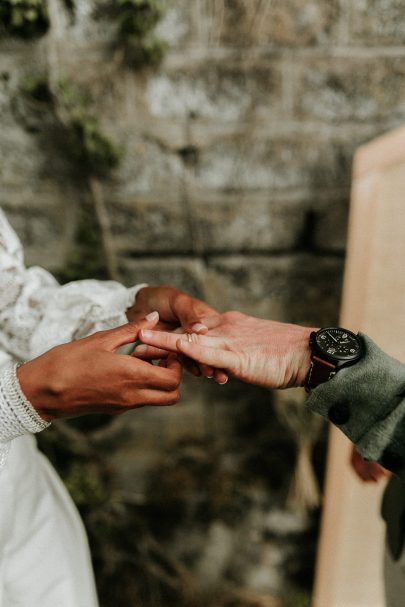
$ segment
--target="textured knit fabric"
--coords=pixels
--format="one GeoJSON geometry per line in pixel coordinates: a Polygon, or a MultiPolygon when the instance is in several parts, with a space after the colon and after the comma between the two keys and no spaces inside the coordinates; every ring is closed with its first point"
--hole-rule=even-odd
{"type": "Polygon", "coordinates": [[[36,433],[42,431],[51,424],[44,421],[26,398],[21,389],[16,372],[17,365],[12,362],[8,362],[4,366],[0,376],[0,468],[5,462],[10,440],[28,433],[36,433]]]}
{"type": "Polygon", "coordinates": [[[307,402],[310,409],[333,421],[351,440],[365,459],[378,462],[394,473],[388,484],[383,498],[382,513],[387,525],[387,549],[390,553],[386,557],[386,585],[389,607],[399,606],[392,585],[396,588],[400,585],[405,592],[405,558],[403,549],[405,534],[405,365],[387,355],[369,338],[363,335],[365,350],[365,357],[356,364],[340,371],[330,380],[313,390],[307,402]],[[402,562],[396,567],[393,563],[399,558],[402,562]],[[343,423],[335,423],[340,418],[343,423]]]}
{"type": "Polygon", "coordinates": [[[340,423],[335,423],[356,446],[365,459],[379,462],[399,476],[405,479],[405,365],[385,353],[369,338],[362,335],[365,347],[365,355],[357,364],[341,370],[329,381],[319,386],[313,390],[307,402],[308,407],[314,411],[333,421],[340,416],[335,413],[345,411],[340,423]]]}

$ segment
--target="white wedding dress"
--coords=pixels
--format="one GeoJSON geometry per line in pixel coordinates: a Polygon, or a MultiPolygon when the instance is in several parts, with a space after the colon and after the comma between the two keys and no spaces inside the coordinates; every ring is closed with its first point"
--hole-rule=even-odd
{"type": "Polygon", "coordinates": [[[115,282],[88,280],[73,282],[61,287],[50,273],[39,267],[25,268],[21,243],[0,209],[0,607],[97,607],[97,599],[87,541],[83,526],[75,507],[63,484],[48,461],[37,449],[33,433],[42,430],[46,425],[30,411],[24,410],[23,396],[15,379],[13,360],[29,360],[56,345],[80,338],[96,331],[118,326],[126,322],[125,310],[132,304],[141,285],[128,289],[115,282]]]}

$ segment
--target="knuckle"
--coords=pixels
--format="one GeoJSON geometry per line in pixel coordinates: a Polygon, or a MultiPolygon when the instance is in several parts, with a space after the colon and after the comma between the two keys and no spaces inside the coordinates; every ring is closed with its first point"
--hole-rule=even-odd
{"type": "Polygon", "coordinates": [[[180,378],[174,377],[170,379],[168,383],[168,390],[171,391],[177,391],[180,383],[180,378]]]}
{"type": "Polygon", "coordinates": [[[224,315],[228,321],[236,321],[242,319],[244,315],[240,312],[235,310],[231,310],[231,311],[225,313],[224,315]]]}
{"type": "Polygon", "coordinates": [[[177,389],[170,393],[171,394],[167,397],[166,404],[169,406],[176,404],[179,401],[180,397],[180,390],[177,389]]]}

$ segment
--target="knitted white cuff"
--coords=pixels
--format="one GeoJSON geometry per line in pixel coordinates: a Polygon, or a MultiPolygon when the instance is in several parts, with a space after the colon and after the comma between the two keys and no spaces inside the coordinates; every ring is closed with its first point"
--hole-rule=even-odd
{"type": "Polygon", "coordinates": [[[21,388],[16,372],[17,364],[10,362],[4,367],[0,377],[0,443],[6,443],[19,436],[29,433],[36,433],[42,431],[51,424],[42,419],[29,401],[25,396],[21,388]]]}

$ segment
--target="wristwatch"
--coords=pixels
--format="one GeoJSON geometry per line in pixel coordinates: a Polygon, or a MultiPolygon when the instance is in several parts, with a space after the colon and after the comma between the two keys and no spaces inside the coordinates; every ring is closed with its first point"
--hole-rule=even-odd
{"type": "Polygon", "coordinates": [[[320,384],[330,380],[340,369],[357,363],[363,355],[363,344],[361,338],[356,334],[346,329],[342,328],[330,327],[332,328],[321,328],[319,331],[310,333],[310,339],[309,343],[311,350],[311,366],[305,383],[305,387],[308,392],[320,384]]]}

